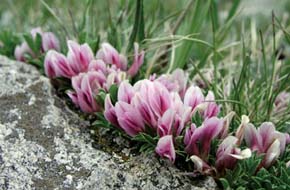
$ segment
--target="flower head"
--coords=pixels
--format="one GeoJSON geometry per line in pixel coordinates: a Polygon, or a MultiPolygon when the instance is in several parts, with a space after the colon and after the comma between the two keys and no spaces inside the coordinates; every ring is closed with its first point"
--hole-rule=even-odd
{"type": "Polygon", "coordinates": [[[163,157],[168,158],[173,164],[174,162],[176,157],[175,148],[174,150],[173,136],[171,135],[167,135],[160,138],[157,144],[157,146],[155,150],[157,154],[161,157],[163,157]]]}
{"type": "Polygon", "coordinates": [[[114,65],[118,68],[123,69],[121,70],[126,70],[127,66],[127,61],[126,57],[121,54],[113,47],[108,43],[104,43],[101,45],[101,49],[97,52],[96,57],[98,59],[100,59],[104,61],[105,63],[114,65]]]}
{"type": "Polygon", "coordinates": [[[253,151],[257,151],[258,154],[265,154],[264,160],[263,160],[262,164],[264,167],[268,167],[284,152],[287,142],[287,134],[284,134],[280,132],[276,131],[275,126],[270,122],[265,122],[257,129],[251,124],[246,125],[245,129],[244,136],[246,143],[251,149],[253,151]]]}
{"type": "Polygon", "coordinates": [[[88,44],[85,44],[87,43],[81,45],[73,41],[70,41],[70,39],[67,43],[69,49],[67,54],[67,58],[71,68],[75,73],[86,72],[88,71],[88,68],[90,63],[94,58],[93,52],[92,51],[88,44]]]}

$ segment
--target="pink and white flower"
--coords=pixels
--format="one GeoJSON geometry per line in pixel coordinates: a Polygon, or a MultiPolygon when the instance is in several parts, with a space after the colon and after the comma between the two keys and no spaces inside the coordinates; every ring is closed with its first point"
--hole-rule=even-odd
{"type": "Polygon", "coordinates": [[[51,77],[49,78],[59,77],[63,77],[70,78],[76,74],[71,68],[66,57],[63,55],[59,53],[54,50],[50,50],[47,54],[44,61],[44,67],[46,76],[51,77]]]}
{"type": "Polygon", "coordinates": [[[131,105],[125,102],[119,101],[121,102],[117,102],[115,106],[115,110],[118,122],[120,126],[128,135],[133,136],[134,136],[143,131],[144,131],[145,127],[145,125],[144,123],[141,115],[140,112],[131,105]]]}
{"type": "Polygon", "coordinates": [[[204,121],[204,122],[201,126],[197,128],[193,123],[190,128],[187,129],[185,134],[184,143],[186,146],[185,151],[190,155],[196,155],[203,159],[206,159],[210,150],[210,148],[212,140],[216,138],[220,133],[222,131],[223,123],[222,119],[219,119],[215,117],[213,117],[204,121]]]}
{"type": "Polygon", "coordinates": [[[251,151],[250,149],[246,149],[241,151],[240,148],[237,147],[238,139],[238,138],[233,136],[229,136],[225,138],[219,146],[216,153],[216,158],[215,166],[218,171],[226,169],[233,169],[236,165],[237,161],[242,159],[246,159],[250,157],[251,157],[251,151]]]}
{"type": "MultiPolygon", "coordinates": [[[[38,33],[41,36],[42,40],[41,49],[39,49],[39,52],[43,53],[48,51],[49,50],[53,50],[60,51],[60,46],[58,38],[51,32],[43,32],[39,26],[38,28],[36,28],[32,29],[30,33],[33,39],[35,40],[38,33]]],[[[20,45],[16,46],[14,53],[16,60],[21,61],[26,61],[25,56],[25,54],[28,54],[33,57],[37,56],[35,54],[28,45],[27,42],[24,42],[20,45]]]]}
{"type": "Polygon", "coordinates": [[[175,162],[176,156],[173,140],[173,136],[171,135],[167,135],[160,138],[157,144],[157,146],[155,150],[157,154],[161,157],[163,157],[167,158],[173,163],[175,162]]]}
{"type": "Polygon", "coordinates": [[[276,131],[275,126],[270,122],[265,122],[257,129],[251,124],[246,125],[244,133],[244,137],[247,145],[251,148],[252,151],[256,151],[259,154],[265,154],[264,160],[262,162],[262,166],[267,167],[268,167],[285,151],[286,143],[287,145],[288,134],[286,134],[276,131]]]}
{"type": "Polygon", "coordinates": [[[90,63],[94,58],[93,52],[92,51],[88,44],[85,44],[87,43],[81,45],[73,41],[70,41],[70,39],[67,43],[68,47],[67,59],[68,59],[71,69],[76,73],[87,72],[90,63]]]}
{"type": "Polygon", "coordinates": [[[89,113],[100,111],[100,106],[97,104],[95,99],[101,87],[105,82],[106,81],[106,77],[100,72],[95,71],[91,71],[87,73],[82,73],[72,78],[72,85],[75,91],[70,91],[67,93],[68,95],[76,105],[80,107],[82,111],[89,113]]]}
{"type": "Polygon", "coordinates": [[[97,52],[96,57],[98,59],[99,59],[103,60],[106,64],[110,64],[114,65],[118,68],[124,70],[128,69],[127,68],[127,60],[125,56],[121,54],[113,47],[108,43],[104,43],[101,45],[101,49],[97,52]]]}

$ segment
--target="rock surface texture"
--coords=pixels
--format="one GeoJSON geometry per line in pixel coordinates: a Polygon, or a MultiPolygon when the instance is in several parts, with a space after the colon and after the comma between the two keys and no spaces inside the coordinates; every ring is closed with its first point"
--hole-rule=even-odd
{"type": "Polygon", "coordinates": [[[207,178],[202,181],[194,182],[183,176],[180,171],[172,167],[167,167],[161,164],[158,159],[153,156],[149,157],[144,155],[134,156],[129,155],[129,159],[125,161],[118,155],[109,153],[93,148],[89,132],[85,128],[88,123],[80,119],[78,115],[68,109],[64,102],[56,96],[53,88],[48,79],[40,75],[36,69],[28,64],[12,61],[4,57],[0,57],[0,177],[0,189],[16,190],[21,189],[29,190],[30,189],[43,189],[47,190],[54,189],[94,189],[99,190],[106,189],[110,190],[115,189],[140,189],[157,190],[180,189],[216,189],[216,185],[212,178],[207,178]]]}

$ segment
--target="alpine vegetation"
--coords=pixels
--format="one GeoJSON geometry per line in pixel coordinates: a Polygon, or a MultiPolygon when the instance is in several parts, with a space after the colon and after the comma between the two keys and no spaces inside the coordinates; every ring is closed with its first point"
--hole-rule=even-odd
{"type": "MultiPolygon", "coordinates": [[[[242,1],[227,2],[225,6],[214,0],[179,2],[170,1],[146,3],[142,0],[117,2],[113,5],[109,2],[89,0],[83,5],[83,13],[77,10],[80,20],[69,10],[70,15],[65,16],[63,11],[58,11],[55,5],[41,1],[41,5],[51,17],[39,24],[44,30],[39,27],[33,29],[29,32],[21,35],[0,30],[0,52],[19,61],[35,65],[51,82],[59,95],[83,118],[100,131],[103,126],[112,135],[128,140],[139,151],[155,155],[166,164],[176,167],[191,179],[198,179],[202,176],[212,176],[222,189],[290,189],[289,179],[290,175],[290,127],[290,56],[289,52],[290,47],[289,14],[281,15],[273,11],[268,18],[242,15],[248,13],[241,8],[242,1]],[[66,24],[68,17],[72,24],[66,24]]],[[[72,0],[76,8],[80,4],[72,0]]]]}

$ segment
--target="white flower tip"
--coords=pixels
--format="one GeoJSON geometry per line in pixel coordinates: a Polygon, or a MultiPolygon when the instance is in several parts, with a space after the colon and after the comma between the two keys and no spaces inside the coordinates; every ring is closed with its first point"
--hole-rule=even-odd
{"type": "Polygon", "coordinates": [[[242,115],[242,124],[248,124],[250,121],[249,117],[245,115],[242,115]]]}
{"type": "Polygon", "coordinates": [[[203,163],[202,159],[197,156],[193,155],[190,157],[190,160],[194,163],[197,170],[201,171],[203,167],[203,163]]]}
{"type": "Polygon", "coordinates": [[[240,160],[250,158],[252,155],[252,151],[248,148],[243,150],[242,150],[240,154],[230,154],[231,156],[235,158],[240,160]]]}

